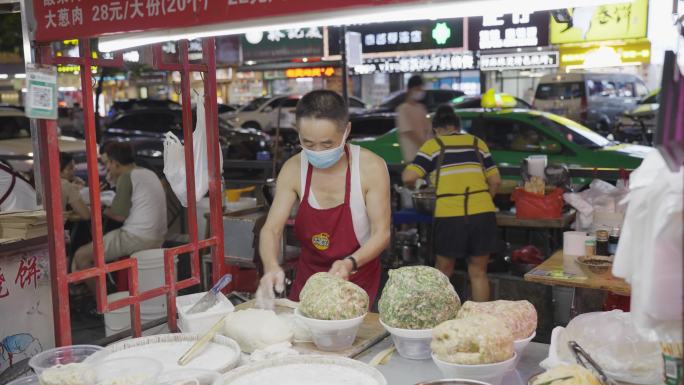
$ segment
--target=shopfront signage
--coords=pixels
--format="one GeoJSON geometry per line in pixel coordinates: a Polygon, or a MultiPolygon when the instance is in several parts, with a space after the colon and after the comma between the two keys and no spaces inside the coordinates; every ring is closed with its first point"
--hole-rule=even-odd
{"type": "Polygon", "coordinates": [[[468,49],[473,50],[481,50],[524,47],[548,46],[549,23],[550,17],[548,12],[537,12],[527,13],[492,15],[481,17],[472,17],[468,19],[468,49]]]}
{"type": "Polygon", "coordinates": [[[285,70],[285,74],[287,78],[314,78],[329,77],[334,76],[336,72],[334,67],[318,67],[314,68],[293,68],[285,70]]]}
{"type": "Polygon", "coordinates": [[[255,19],[270,19],[295,15],[299,16],[316,13],[319,17],[322,12],[334,12],[357,8],[414,3],[420,3],[414,0],[330,0],[314,2],[282,0],[87,0],[33,0],[34,39],[38,41],[50,41],[80,37],[94,37],[123,32],[140,32],[173,28],[185,28],[218,24],[252,22],[250,26],[260,25],[255,19]]]}
{"type": "Polygon", "coordinates": [[[507,54],[482,54],[479,59],[480,69],[484,71],[489,70],[504,70],[523,69],[546,68],[553,68],[559,66],[559,53],[556,51],[543,51],[541,52],[519,52],[507,54]]]}
{"type": "Polygon", "coordinates": [[[550,39],[552,44],[579,43],[577,42],[618,40],[643,38],[647,36],[648,6],[648,0],[634,0],[629,2],[590,7],[580,7],[568,10],[570,17],[563,20],[552,19],[550,25],[550,39]]]}
{"type": "Polygon", "coordinates": [[[286,30],[275,30],[264,32],[258,31],[241,36],[242,57],[244,61],[256,61],[313,57],[318,57],[323,56],[323,29],[319,27],[312,28],[298,28],[286,30]]]}
{"type": "Polygon", "coordinates": [[[600,44],[596,44],[589,46],[560,46],[560,66],[568,68],[600,68],[618,66],[646,64],[650,62],[651,49],[649,41],[645,40],[637,42],[631,43],[600,44]]]}
{"type": "MultiPolygon", "coordinates": [[[[463,48],[463,19],[445,19],[447,20],[402,22],[348,26],[346,30],[360,33],[363,53],[376,53],[439,49],[448,48],[463,48]]],[[[328,42],[330,55],[339,55],[339,28],[329,28],[329,38],[328,42]]]]}
{"type": "Polygon", "coordinates": [[[469,53],[463,54],[454,54],[428,55],[409,57],[384,58],[368,59],[364,60],[364,64],[352,67],[353,73],[358,75],[384,73],[404,73],[427,72],[438,72],[467,70],[476,68],[475,57],[469,53]]]}

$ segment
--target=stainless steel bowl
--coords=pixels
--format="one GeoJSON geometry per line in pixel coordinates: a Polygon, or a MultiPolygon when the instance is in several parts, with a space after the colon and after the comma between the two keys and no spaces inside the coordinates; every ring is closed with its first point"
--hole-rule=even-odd
{"type": "Polygon", "coordinates": [[[422,382],[415,385],[489,385],[491,384],[475,380],[461,379],[443,379],[439,380],[435,380],[426,382],[422,382]]]}
{"type": "Polygon", "coordinates": [[[429,215],[433,215],[435,206],[436,199],[436,195],[434,191],[422,191],[413,193],[412,198],[415,210],[420,214],[429,215]]]}

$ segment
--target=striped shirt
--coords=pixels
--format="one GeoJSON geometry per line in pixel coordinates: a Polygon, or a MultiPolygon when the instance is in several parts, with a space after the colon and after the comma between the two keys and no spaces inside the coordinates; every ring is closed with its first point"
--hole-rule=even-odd
{"type": "MultiPolygon", "coordinates": [[[[468,134],[456,134],[439,137],[446,146],[465,146],[469,148],[446,149],[441,168],[437,194],[464,194],[467,188],[470,192],[484,190],[488,190],[487,177],[498,175],[499,171],[491,156],[489,149],[483,140],[477,139],[478,150],[481,156],[482,164],[474,147],[476,138],[468,134]]],[[[438,161],[440,156],[441,148],[436,139],[431,139],[423,144],[413,162],[407,168],[414,171],[423,179],[427,174],[434,181],[438,161]]],[[[456,217],[465,215],[465,197],[461,196],[444,197],[437,200],[435,217],[456,217]]],[[[496,211],[491,195],[487,193],[478,193],[469,195],[467,213],[470,215],[496,211]]]]}

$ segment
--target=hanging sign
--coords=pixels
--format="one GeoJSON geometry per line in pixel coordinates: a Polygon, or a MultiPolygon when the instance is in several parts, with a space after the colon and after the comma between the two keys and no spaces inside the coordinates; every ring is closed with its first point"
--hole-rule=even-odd
{"type": "Polygon", "coordinates": [[[97,37],[109,34],[129,32],[140,32],[173,28],[185,28],[237,22],[243,23],[253,21],[249,26],[265,25],[258,23],[257,19],[271,18],[269,24],[273,24],[273,18],[327,12],[332,12],[359,8],[414,3],[420,3],[415,0],[330,0],[314,2],[282,0],[87,0],[33,0],[34,39],[38,41],[50,41],[73,38],[97,37]]]}
{"type": "Polygon", "coordinates": [[[437,72],[467,70],[476,68],[474,55],[468,53],[456,54],[429,55],[410,57],[384,58],[370,59],[364,60],[364,64],[352,67],[353,73],[358,75],[382,73],[403,73],[426,72],[437,72]]]}
{"type": "Polygon", "coordinates": [[[550,17],[548,12],[527,12],[510,14],[492,15],[481,17],[472,17],[468,19],[468,49],[473,50],[482,50],[508,48],[548,46],[549,23],[550,17]]]}
{"type": "Polygon", "coordinates": [[[242,53],[243,61],[279,60],[308,57],[318,57],[323,56],[323,29],[319,27],[313,28],[295,28],[287,30],[273,30],[265,32],[257,31],[241,36],[240,44],[242,49],[242,53]]]}
{"type": "Polygon", "coordinates": [[[41,119],[57,119],[58,115],[57,82],[57,73],[54,68],[50,67],[39,68],[33,65],[28,64],[26,74],[26,82],[27,96],[25,104],[25,112],[27,117],[41,119]]]}
{"type": "Polygon", "coordinates": [[[533,69],[538,68],[554,68],[559,66],[559,53],[556,51],[551,51],[547,52],[521,52],[502,54],[484,54],[480,55],[480,67],[481,71],[492,70],[533,69]]]}

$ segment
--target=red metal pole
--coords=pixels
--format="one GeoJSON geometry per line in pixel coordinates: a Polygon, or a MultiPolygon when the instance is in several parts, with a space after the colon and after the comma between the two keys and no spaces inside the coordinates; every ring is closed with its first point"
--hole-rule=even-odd
{"type": "Polygon", "coordinates": [[[215,38],[204,38],[203,43],[203,56],[208,69],[204,79],[205,101],[205,112],[207,124],[207,141],[209,180],[210,210],[210,220],[211,236],[216,239],[216,246],[212,248],[212,272],[213,282],[219,280],[224,269],[224,237],[222,208],[223,194],[221,183],[223,171],[221,167],[220,157],[221,149],[219,138],[218,122],[216,80],[215,38]]]}
{"type": "MultiPolygon", "coordinates": [[[[63,215],[61,203],[61,190],[59,166],[59,152],[56,120],[38,120],[39,128],[39,154],[42,180],[44,191],[44,206],[47,216],[47,223],[50,230],[48,238],[48,244],[52,293],[53,313],[55,317],[54,321],[55,341],[57,346],[67,345],[71,344],[71,328],[70,321],[67,273],[63,219],[63,215]]],[[[41,63],[51,55],[49,46],[44,46],[37,50],[36,57],[37,63],[41,63]]]]}
{"type": "MultiPolygon", "coordinates": [[[[91,51],[89,39],[81,39],[79,43],[79,54],[81,58],[80,66],[85,132],[89,191],[91,206],[91,228],[94,265],[100,271],[105,265],[102,226],[99,178],[98,160],[99,156],[97,146],[94,105],[92,85],[91,62],[91,51]]],[[[96,293],[97,311],[104,312],[107,302],[105,274],[97,274],[96,279],[96,293]]]]}

